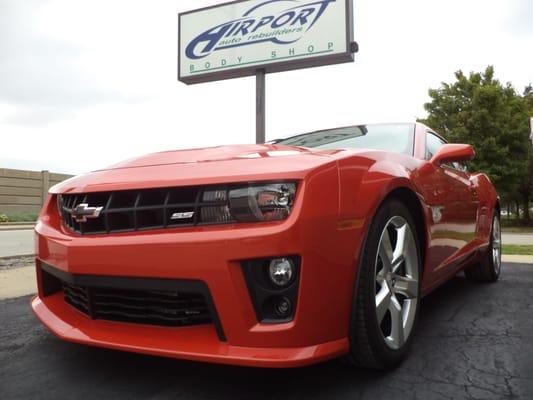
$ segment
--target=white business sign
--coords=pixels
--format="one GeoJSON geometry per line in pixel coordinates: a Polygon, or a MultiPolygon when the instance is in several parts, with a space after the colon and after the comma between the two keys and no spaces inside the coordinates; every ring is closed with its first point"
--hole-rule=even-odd
{"type": "Polygon", "coordinates": [[[178,79],[186,83],[195,83],[253,75],[257,69],[263,69],[267,72],[277,72],[308,67],[354,61],[351,46],[353,33],[352,18],[352,0],[244,0],[179,14],[179,64],[178,79]]]}

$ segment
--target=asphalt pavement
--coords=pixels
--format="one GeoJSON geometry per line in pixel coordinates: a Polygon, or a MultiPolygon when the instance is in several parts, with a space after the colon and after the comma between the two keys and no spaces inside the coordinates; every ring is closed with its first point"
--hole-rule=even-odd
{"type": "Polygon", "coordinates": [[[533,399],[533,265],[505,264],[501,282],[494,284],[474,284],[459,276],[424,299],[411,355],[405,363],[391,373],[373,372],[352,368],[335,361],[311,367],[291,370],[269,370],[212,365],[105,350],[65,343],[57,339],[37,322],[29,308],[29,297],[0,301],[0,399],[97,399],[101,398],[124,399],[215,399],[219,398],[242,399],[396,399],[533,399]]]}

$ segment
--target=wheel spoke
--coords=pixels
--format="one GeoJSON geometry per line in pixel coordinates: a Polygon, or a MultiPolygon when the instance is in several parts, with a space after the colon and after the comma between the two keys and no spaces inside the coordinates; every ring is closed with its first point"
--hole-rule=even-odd
{"type": "Polygon", "coordinates": [[[392,294],[390,290],[387,285],[383,285],[381,289],[376,296],[376,308],[378,323],[381,323],[387,311],[390,307],[392,294]]]}
{"type": "Polygon", "coordinates": [[[403,295],[409,299],[412,299],[418,297],[418,281],[410,277],[406,276],[395,275],[396,282],[394,288],[395,292],[403,295]]]}
{"type": "Polygon", "coordinates": [[[386,272],[390,271],[392,267],[391,263],[393,258],[393,252],[389,233],[387,229],[385,229],[382,236],[379,246],[379,255],[382,262],[384,271],[386,272]]]}
{"type": "Polygon", "coordinates": [[[397,272],[405,261],[408,250],[411,243],[411,232],[409,227],[406,222],[404,225],[397,229],[397,239],[395,248],[393,254],[391,269],[393,273],[397,272]]]}
{"type": "Polygon", "coordinates": [[[408,229],[408,225],[404,223],[404,225],[396,228],[397,235],[396,244],[395,249],[394,247],[393,259],[395,259],[404,254],[405,247],[406,243],[406,234],[408,229]]]}
{"type": "Polygon", "coordinates": [[[377,273],[376,277],[376,281],[380,286],[380,287],[384,285],[385,283],[386,277],[385,279],[386,270],[385,272],[383,266],[380,271],[377,273]]]}
{"type": "Polygon", "coordinates": [[[376,291],[375,298],[377,322],[387,346],[393,349],[400,349],[405,343],[412,331],[418,306],[419,290],[419,262],[416,238],[413,234],[413,230],[406,219],[401,216],[394,216],[388,222],[383,229],[378,246],[378,253],[375,266],[375,278],[376,291]],[[389,318],[386,314],[390,314],[390,325],[389,318]],[[386,319],[387,324],[383,324],[386,319]]]}
{"type": "Polygon", "coordinates": [[[495,244],[499,246],[501,243],[501,238],[500,227],[496,219],[495,220],[493,224],[493,244],[495,244]]]}
{"type": "Polygon", "coordinates": [[[397,273],[400,268],[405,261],[404,255],[402,254],[398,255],[400,256],[395,257],[391,264],[391,269],[392,273],[397,273]]]}
{"type": "Polygon", "coordinates": [[[403,319],[402,308],[396,297],[392,296],[389,309],[391,314],[391,332],[390,339],[394,345],[398,348],[402,346],[404,342],[404,334],[403,319]]]}
{"type": "Polygon", "coordinates": [[[501,266],[501,248],[502,244],[501,237],[501,230],[498,217],[494,217],[493,221],[492,232],[492,247],[493,265],[495,269],[496,273],[499,273],[501,266]]]}

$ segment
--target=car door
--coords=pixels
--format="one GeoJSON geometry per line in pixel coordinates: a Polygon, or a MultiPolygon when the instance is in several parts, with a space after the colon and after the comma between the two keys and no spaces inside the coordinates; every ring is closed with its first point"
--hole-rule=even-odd
{"type": "Polygon", "coordinates": [[[461,163],[452,163],[442,165],[445,174],[458,183],[458,190],[457,195],[459,204],[457,209],[458,229],[457,239],[464,242],[463,250],[467,253],[470,244],[473,242],[476,236],[479,202],[479,198],[476,187],[465,164],[461,163]]]}
{"type": "MultiPolygon", "coordinates": [[[[423,194],[427,203],[431,208],[431,235],[428,252],[428,261],[433,268],[436,279],[445,274],[467,255],[469,247],[475,236],[477,212],[477,201],[473,191],[468,172],[459,164],[452,164],[432,165],[422,186],[423,194]]],[[[426,160],[430,160],[446,142],[433,132],[429,131],[426,134],[426,160]]]]}

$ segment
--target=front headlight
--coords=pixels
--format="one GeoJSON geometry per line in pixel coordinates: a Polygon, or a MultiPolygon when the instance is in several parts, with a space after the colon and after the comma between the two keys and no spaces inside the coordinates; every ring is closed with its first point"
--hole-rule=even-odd
{"type": "Polygon", "coordinates": [[[234,221],[241,222],[252,222],[275,221],[286,219],[289,215],[293,205],[296,189],[296,183],[268,183],[266,184],[251,184],[243,186],[233,186],[221,189],[209,189],[203,192],[200,218],[202,223],[221,223],[234,221]]]}

